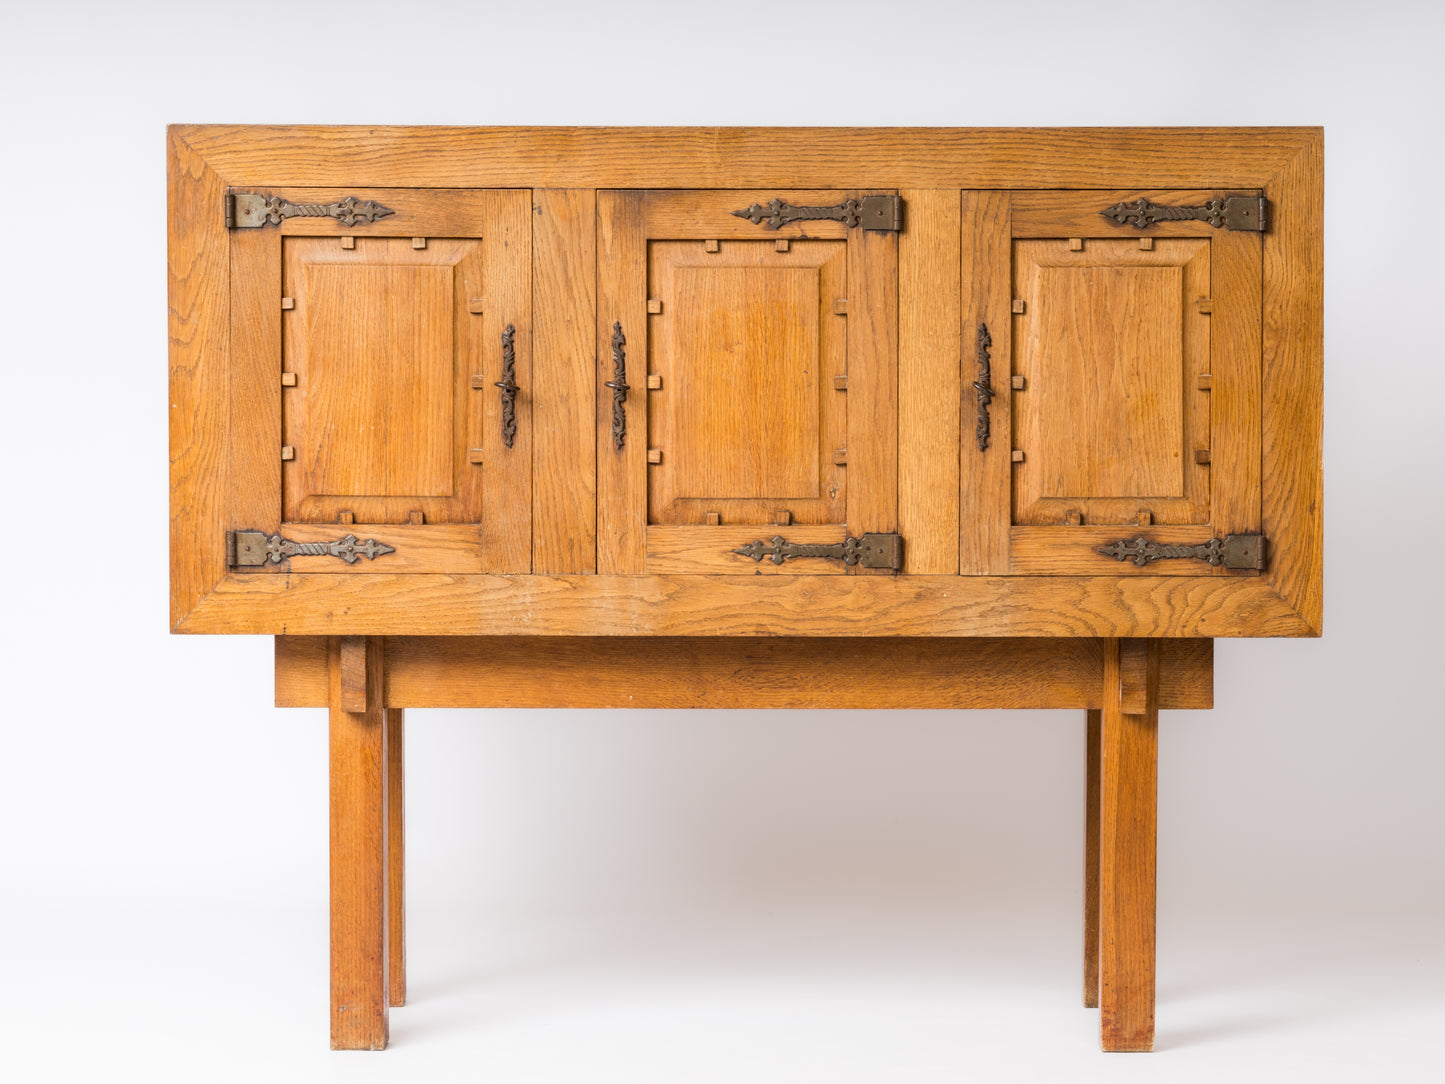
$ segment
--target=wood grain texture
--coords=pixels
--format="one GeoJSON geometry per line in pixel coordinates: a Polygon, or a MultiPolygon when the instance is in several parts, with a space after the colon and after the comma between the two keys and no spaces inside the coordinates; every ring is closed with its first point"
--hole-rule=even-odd
{"type": "Polygon", "coordinates": [[[230,397],[228,351],[230,325],[228,287],[229,243],[220,213],[225,183],[203,156],[194,151],[175,127],[167,133],[168,232],[167,237],[169,375],[168,397],[170,485],[170,625],[174,629],[226,573],[225,530],[228,526],[230,397]]]}
{"type": "MultiPolygon", "coordinates": [[[[603,707],[776,709],[801,708],[853,709],[1098,708],[1103,702],[1103,643],[1087,639],[863,639],[844,641],[816,638],[393,637],[386,640],[386,704],[422,707],[603,707]]],[[[1213,705],[1213,644],[1204,638],[1160,641],[1160,706],[1199,710],[1213,705]]],[[[275,639],[276,704],[281,707],[324,706],[327,695],[326,637],[284,637],[275,639]]]]}
{"type": "Polygon", "coordinates": [[[643,192],[597,192],[597,274],[598,292],[596,343],[597,572],[604,574],[644,572],[646,563],[648,392],[644,390],[649,354],[646,306],[647,247],[644,229],[643,192]],[[626,430],[623,447],[618,449],[613,434],[613,390],[604,386],[613,379],[613,326],[620,323],[624,337],[628,391],[625,402],[626,430]]]}
{"type": "Polygon", "coordinates": [[[1011,198],[1007,192],[963,192],[961,200],[963,347],[960,411],[959,566],[963,576],[1002,574],[1009,572],[1012,472],[1009,455],[1013,447],[1012,337],[1011,198]],[[977,396],[971,384],[977,378],[979,325],[986,326],[991,342],[991,383],[995,397],[990,405],[991,435],[988,448],[980,450],[972,438],[978,410],[977,396]]]}
{"type": "Polygon", "coordinates": [[[387,706],[384,711],[384,724],[386,731],[386,766],[387,844],[386,867],[387,890],[388,1003],[392,1008],[406,1003],[405,832],[404,708],[387,706]]]}
{"type": "Polygon", "coordinates": [[[379,637],[367,638],[364,644],[366,683],[366,710],[352,713],[346,706],[353,696],[344,686],[348,638],[335,637],[329,643],[330,712],[329,741],[330,782],[331,1048],[382,1050],[388,1042],[387,849],[388,824],[386,728],[383,717],[383,644],[379,637]]]}
{"type": "Polygon", "coordinates": [[[902,191],[908,226],[899,239],[898,416],[907,421],[898,432],[898,529],[905,539],[904,572],[919,574],[950,574],[958,572],[960,395],[961,370],[960,207],[957,189],[902,191]]]}
{"type": "Polygon", "coordinates": [[[596,572],[596,392],[597,388],[596,321],[596,198],[592,189],[541,189],[533,192],[533,277],[534,317],[533,372],[537,391],[532,408],[536,429],[533,447],[533,571],[550,574],[583,574],[596,572]]]}
{"type": "Polygon", "coordinates": [[[1157,641],[1131,639],[1108,642],[1104,656],[1104,703],[1101,710],[1099,907],[1101,1044],[1105,1051],[1143,1051],[1152,1049],[1154,1036],[1155,978],[1156,829],[1159,655],[1157,641]]]}
{"type": "MultiPolygon", "coordinates": [[[[1083,929],[1083,1005],[1087,1008],[1099,1007],[1099,951],[1100,772],[1102,712],[1095,707],[1086,711],[1086,758],[1083,929]]],[[[1163,699],[1162,681],[1169,668],[1161,661],[1161,707],[1163,699]]]]}
{"type": "Polygon", "coordinates": [[[1264,243],[1263,332],[1263,527],[1272,544],[1267,577],[1315,636],[1323,631],[1322,397],[1323,393],[1323,134],[1314,128],[1310,139],[1266,187],[1274,220],[1264,243]]]}
{"type": "Polygon", "coordinates": [[[985,189],[1022,188],[1113,188],[1128,184],[1144,189],[1201,187],[1258,188],[1319,133],[1313,128],[1075,128],[915,129],[675,127],[669,128],[309,126],[184,125],[173,129],[233,185],[391,185],[400,187],[799,188],[853,188],[867,186],[985,189]]]}
{"type": "Polygon", "coordinates": [[[443,629],[450,635],[575,635],[1074,636],[1106,636],[1135,631],[1162,636],[1293,635],[1308,634],[1296,615],[1260,577],[1246,580],[1156,576],[1124,577],[911,577],[795,576],[770,578],[764,592],[757,576],[633,576],[545,577],[317,574],[286,577],[233,572],[186,618],[178,631],[209,633],[424,635],[443,629]]]}
{"type": "Polygon", "coordinates": [[[1212,315],[1205,318],[1211,322],[1211,415],[1209,451],[1212,497],[1212,521],[1218,534],[1253,533],[1260,530],[1261,454],[1261,234],[1223,230],[1212,241],[1212,315]]]}
{"type": "Polygon", "coordinates": [[[1233,570],[1192,559],[1162,559],[1140,567],[1129,561],[1120,562],[1096,551],[1118,540],[1131,540],[1140,536],[1164,544],[1199,545],[1220,533],[1207,524],[1192,526],[1144,526],[1128,522],[1102,526],[1027,526],[1011,528],[1011,570],[1016,575],[1078,575],[1090,572],[1126,577],[1145,576],[1214,577],[1224,579],[1259,578],[1259,573],[1247,570],[1233,570]]]}
{"type": "Polygon", "coordinates": [[[231,410],[227,504],[227,529],[273,529],[282,514],[282,463],[278,449],[285,443],[282,432],[282,390],[279,381],[282,368],[281,245],[258,230],[241,232],[231,238],[230,352],[228,369],[231,410]]]}
{"type": "MultiPolygon", "coordinates": [[[[898,233],[854,230],[848,244],[848,312],[847,319],[848,389],[847,418],[848,526],[851,534],[897,531],[898,517],[898,233]]],[[[869,570],[856,565],[849,570],[856,575],[893,575],[887,570],[869,570]]]]}

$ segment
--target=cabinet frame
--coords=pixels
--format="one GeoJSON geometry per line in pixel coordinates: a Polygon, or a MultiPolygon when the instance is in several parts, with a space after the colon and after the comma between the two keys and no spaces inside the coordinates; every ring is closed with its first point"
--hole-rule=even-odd
{"type": "MultiPolygon", "coordinates": [[[[1318,635],[1322,627],[1322,132],[1316,128],[1198,129],[662,129],[178,126],[168,130],[171,527],[171,629],[178,632],[326,635],[450,635],[1171,636],[1318,635]],[[588,261],[604,244],[590,212],[598,191],[676,188],[899,190],[908,209],[900,242],[898,345],[900,430],[906,432],[925,366],[946,362],[967,375],[970,344],[952,342],[960,291],[918,254],[924,236],[959,235],[961,191],[976,205],[1001,189],[1261,190],[1270,202],[1271,226],[1262,237],[1260,526],[1272,551],[1264,574],[1242,578],[1119,574],[1025,577],[948,564],[946,540],[979,529],[968,504],[995,462],[971,459],[969,398],[959,389],[961,452],[953,456],[959,484],[940,499],[936,482],[899,459],[899,525],[918,564],[901,576],[773,578],[762,592],[755,576],[594,575],[597,537],[607,528],[585,490],[597,467],[595,433],[580,442],[569,427],[537,426],[533,476],[571,464],[575,471],[532,499],[550,518],[533,523],[534,575],[375,570],[267,575],[227,568],[225,532],[256,525],[254,471],[279,472],[279,465],[249,462],[246,373],[232,364],[246,349],[246,329],[231,322],[229,265],[235,246],[259,243],[223,224],[223,198],[229,188],[306,188],[532,189],[535,208],[533,265],[537,344],[532,377],[540,390],[551,377],[565,397],[549,411],[571,420],[591,415],[600,357],[576,356],[581,335],[552,306],[557,298],[593,309],[577,313],[591,341],[599,304],[588,261]]],[[[985,538],[962,548],[969,554],[988,551],[985,538]]],[[[980,235],[964,227],[963,245],[980,235]]]]}

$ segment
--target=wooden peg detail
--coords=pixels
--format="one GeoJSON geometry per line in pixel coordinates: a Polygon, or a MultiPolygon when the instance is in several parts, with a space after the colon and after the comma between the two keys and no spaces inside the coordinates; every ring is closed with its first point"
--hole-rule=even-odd
{"type": "Polygon", "coordinates": [[[843,391],[847,391],[848,387],[848,377],[845,373],[833,376],[833,386],[835,390],[843,391]]]}
{"type": "Polygon", "coordinates": [[[288,297],[281,297],[281,310],[293,310],[295,307],[295,302],[294,298],[288,297]]]}
{"type": "Polygon", "coordinates": [[[709,526],[716,526],[720,525],[720,517],[718,512],[707,512],[705,515],[705,523],[709,526]]]}
{"type": "Polygon", "coordinates": [[[338,513],[337,522],[341,525],[354,525],[354,513],[351,511],[342,511],[338,513]]]}
{"type": "Polygon", "coordinates": [[[1011,462],[1016,463],[1023,463],[1025,460],[1025,454],[1023,450],[1019,449],[1013,449],[1011,452],[1011,462]]]}
{"type": "Polygon", "coordinates": [[[297,385],[297,374],[293,372],[283,372],[281,375],[281,384],[285,387],[292,387],[297,385]]]}
{"type": "Polygon", "coordinates": [[[412,247],[415,251],[427,248],[427,238],[423,237],[413,237],[411,240],[412,247]]]}
{"type": "Polygon", "coordinates": [[[720,249],[720,245],[718,239],[708,239],[704,241],[704,251],[710,253],[717,253],[720,249]]]}
{"type": "Polygon", "coordinates": [[[647,462],[650,464],[660,464],[662,461],[662,450],[658,448],[651,448],[647,450],[647,462]]]}
{"type": "Polygon", "coordinates": [[[773,524],[776,526],[789,526],[791,523],[791,512],[786,510],[776,510],[773,515],[773,524]]]}
{"type": "Polygon", "coordinates": [[[1069,526],[1074,527],[1082,525],[1082,513],[1077,510],[1069,510],[1065,515],[1065,524],[1069,526]]]}
{"type": "Polygon", "coordinates": [[[1141,237],[1139,240],[1139,248],[1143,251],[1152,251],[1154,248],[1154,238],[1150,237],[1141,237]]]}
{"type": "Polygon", "coordinates": [[[367,681],[367,661],[366,638],[358,636],[340,637],[340,710],[353,713],[363,713],[368,710],[367,681]]]}
{"type": "Polygon", "coordinates": [[[1152,525],[1152,514],[1148,511],[1139,511],[1137,514],[1137,526],[1144,527],[1148,527],[1152,525]]]}
{"type": "Polygon", "coordinates": [[[294,459],[295,455],[294,447],[290,446],[283,446],[281,449],[281,459],[284,461],[290,461],[294,459]]]}
{"type": "Polygon", "coordinates": [[[1213,302],[1211,298],[1201,298],[1196,300],[1195,305],[1196,311],[1201,314],[1212,314],[1213,310],[1213,302]]]}
{"type": "Polygon", "coordinates": [[[1198,375],[1197,382],[1198,389],[1204,391],[1212,391],[1212,373],[1203,373],[1198,375]]]}
{"type": "Polygon", "coordinates": [[[484,310],[484,299],[480,297],[473,297],[468,299],[467,304],[467,311],[472,314],[482,314],[484,310]]]}
{"type": "Polygon", "coordinates": [[[663,310],[662,301],[659,299],[648,299],[646,309],[649,314],[661,314],[663,310]]]}
{"type": "Polygon", "coordinates": [[[424,525],[424,515],[423,511],[417,510],[411,510],[408,515],[408,521],[410,525],[424,525]]]}
{"type": "Polygon", "coordinates": [[[1021,314],[1025,313],[1026,305],[1024,299],[1014,299],[1011,304],[1011,312],[1014,314],[1021,314]]]}
{"type": "Polygon", "coordinates": [[[775,251],[781,253],[785,253],[789,251],[790,245],[789,239],[783,238],[775,240],[775,251]]]}
{"type": "Polygon", "coordinates": [[[848,311],[848,302],[846,298],[838,298],[834,300],[832,310],[834,314],[846,316],[848,311]]]}
{"type": "Polygon", "coordinates": [[[1075,237],[1077,238],[1070,238],[1068,242],[1070,251],[1082,251],[1084,248],[1084,239],[1075,237]]]}
{"type": "Polygon", "coordinates": [[[350,250],[355,248],[355,237],[351,235],[344,235],[339,238],[341,248],[350,250]]]}
{"type": "Polygon", "coordinates": [[[1013,390],[1025,390],[1027,386],[1026,378],[1020,374],[1016,374],[1011,377],[1011,386],[1013,390]]]}
{"type": "Polygon", "coordinates": [[[1211,461],[1211,451],[1207,448],[1195,450],[1194,457],[1195,463],[1199,465],[1208,465],[1211,461]]]}
{"type": "Polygon", "coordinates": [[[659,390],[663,387],[661,374],[648,374],[646,381],[646,385],[649,390],[659,390]]]}
{"type": "Polygon", "coordinates": [[[485,375],[473,374],[469,379],[469,387],[475,390],[484,390],[487,386],[487,381],[485,375]]]}
{"type": "Polygon", "coordinates": [[[468,462],[472,464],[479,464],[483,463],[483,448],[468,448],[468,462]]]}
{"type": "Polygon", "coordinates": [[[845,466],[847,462],[847,448],[839,448],[834,451],[833,456],[833,464],[840,466],[845,466]]]}

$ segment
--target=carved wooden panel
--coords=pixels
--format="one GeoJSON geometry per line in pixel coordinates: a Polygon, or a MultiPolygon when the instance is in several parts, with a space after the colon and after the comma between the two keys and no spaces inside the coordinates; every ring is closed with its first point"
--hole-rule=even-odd
{"type": "Polygon", "coordinates": [[[781,253],[773,240],[719,242],[712,253],[700,242],[653,242],[650,254],[651,293],[661,311],[649,317],[650,375],[659,386],[649,394],[649,445],[663,453],[649,473],[649,523],[704,525],[710,512],[726,524],[772,524],[781,509],[797,524],[842,523],[846,514],[846,472],[833,453],[846,445],[846,395],[833,378],[846,376],[846,319],[834,310],[834,300],[846,298],[846,244],[841,241],[798,241],[781,253]]]}
{"type": "Polygon", "coordinates": [[[1196,461],[1195,450],[1209,448],[1209,391],[1199,389],[1198,374],[1209,372],[1209,319],[1195,303],[1209,297],[1209,242],[1201,239],[1160,239],[1144,251],[1137,240],[1089,240],[1078,250],[1064,239],[1014,242],[1014,294],[1024,310],[1014,315],[1015,372],[1025,384],[1014,396],[1014,445],[1025,455],[1015,470],[1014,523],[1035,525],[1058,524],[1075,511],[1089,524],[1136,524],[1143,510],[1158,524],[1208,523],[1209,466],[1196,461]]]}

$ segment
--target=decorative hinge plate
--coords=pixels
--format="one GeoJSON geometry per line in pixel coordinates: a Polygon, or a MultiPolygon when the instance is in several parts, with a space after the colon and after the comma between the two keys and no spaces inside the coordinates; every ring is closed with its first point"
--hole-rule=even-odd
{"type": "Polygon", "coordinates": [[[1096,551],[1102,555],[1112,557],[1121,562],[1131,560],[1138,566],[1144,566],[1156,560],[1186,558],[1203,560],[1211,565],[1234,569],[1262,570],[1266,567],[1267,541],[1264,535],[1228,535],[1222,539],[1214,538],[1199,545],[1176,545],[1157,543],[1141,537],[1116,541],[1096,551]]]}
{"type": "Polygon", "coordinates": [[[1235,231],[1265,232],[1267,228],[1268,203],[1264,196],[1235,195],[1212,199],[1202,206],[1164,206],[1141,198],[1134,202],[1121,202],[1098,213],[1120,225],[1131,225],[1142,230],[1164,221],[1198,220],[1206,222],[1216,229],[1221,227],[1235,231]]]}
{"type": "Polygon", "coordinates": [[[225,197],[224,216],[226,228],[256,228],[278,225],[285,219],[294,217],[333,218],[345,226],[371,223],[380,218],[395,214],[393,210],[371,200],[360,200],[353,196],[348,196],[337,202],[324,204],[297,204],[283,198],[255,193],[227,193],[225,197]]]}
{"type": "Polygon", "coordinates": [[[810,220],[829,220],[842,222],[849,228],[861,226],[866,231],[897,232],[902,230],[903,204],[901,197],[888,195],[874,195],[856,199],[849,199],[836,206],[795,206],[776,198],[765,205],[755,203],[749,207],[732,212],[734,216],[744,218],[767,229],[775,230],[797,221],[810,220]]]}
{"type": "Polygon", "coordinates": [[[756,563],[766,557],[779,566],[789,559],[810,557],[841,560],[845,565],[901,571],[903,560],[903,540],[899,534],[866,533],[859,538],[847,537],[841,543],[827,544],[802,544],[789,542],[781,536],[775,536],[767,542],[757,540],[732,552],[752,558],[756,563]]]}
{"type": "Polygon", "coordinates": [[[231,567],[250,567],[263,566],[268,561],[278,564],[284,559],[296,556],[335,556],[352,565],[362,557],[372,559],[395,551],[393,547],[372,539],[361,541],[351,534],[332,542],[304,543],[288,540],[277,534],[268,535],[260,531],[233,531],[226,534],[227,564],[231,567]]]}

